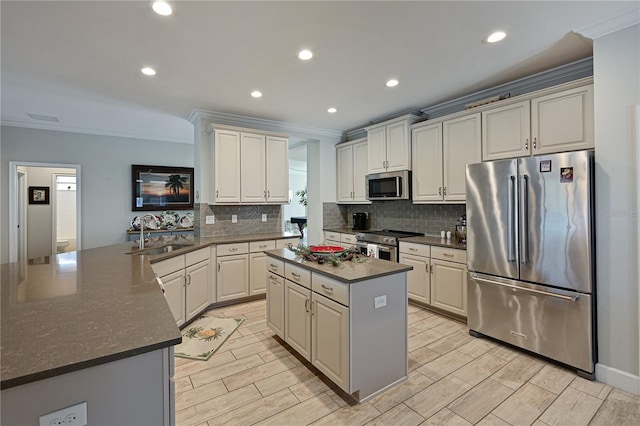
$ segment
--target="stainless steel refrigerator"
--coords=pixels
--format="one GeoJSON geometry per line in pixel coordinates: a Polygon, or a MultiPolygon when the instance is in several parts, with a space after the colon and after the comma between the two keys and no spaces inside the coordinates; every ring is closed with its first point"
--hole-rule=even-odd
{"type": "Polygon", "coordinates": [[[528,350],[576,368],[582,376],[593,379],[596,357],[595,342],[594,197],[594,169],[593,150],[564,153],[467,165],[466,174],[467,203],[468,325],[472,336],[486,335],[528,350]]]}

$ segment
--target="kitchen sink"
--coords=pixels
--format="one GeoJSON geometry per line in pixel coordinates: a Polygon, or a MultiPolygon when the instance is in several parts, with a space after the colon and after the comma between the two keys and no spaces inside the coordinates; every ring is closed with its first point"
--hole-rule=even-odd
{"type": "Polygon", "coordinates": [[[126,254],[139,255],[154,255],[167,253],[184,248],[192,246],[192,244],[170,244],[165,246],[155,247],[151,247],[140,250],[129,252],[126,254]]]}

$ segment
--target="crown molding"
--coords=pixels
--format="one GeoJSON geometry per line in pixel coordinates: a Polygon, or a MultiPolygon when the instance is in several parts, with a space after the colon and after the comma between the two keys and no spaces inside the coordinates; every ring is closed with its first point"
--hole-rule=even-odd
{"type": "Polygon", "coordinates": [[[77,127],[62,126],[54,124],[38,123],[27,123],[18,120],[4,119],[0,122],[0,125],[8,127],[26,128],[31,129],[64,132],[103,136],[148,140],[177,143],[193,144],[193,135],[189,138],[176,138],[153,135],[130,132],[123,132],[108,130],[79,128],[77,127]]]}
{"type": "Polygon", "coordinates": [[[574,32],[578,33],[585,37],[592,39],[596,39],[612,33],[640,23],[640,6],[636,5],[636,6],[625,11],[613,17],[607,18],[590,25],[574,30],[574,32]]]}
{"type": "Polygon", "coordinates": [[[341,139],[343,135],[343,131],[337,131],[290,123],[226,113],[198,109],[194,109],[188,117],[188,121],[194,124],[198,121],[218,124],[227,126],[260,130],[271,132],[289,134],[298,137],[316,138],[320,137],[324,138],[341,139]]]}

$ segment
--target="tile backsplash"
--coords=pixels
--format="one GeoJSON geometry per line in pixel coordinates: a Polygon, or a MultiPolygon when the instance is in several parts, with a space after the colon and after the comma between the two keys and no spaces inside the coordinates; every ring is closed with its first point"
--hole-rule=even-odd
{"type": "Polygon", "coordinates": [[[196,204],[194,207],[194,234],[197,236],[222,236],[242,234],[254,234],[282,232],[282,205],[221,205],[196,204]],[[215,215],[215,224],[206,225],[206,215],[215,215]],[[267,214],[267,222],[262,222],[262,214],[267,214]],[[237,223],[232,223],[232,215],[237,215],[237,223]]]}
{"type": "Polygon", "coordinates": [[[388,201],[374,202],[369,205],[351,205],[328,203],[323,203],[323,228],[331,228],[352,227],[352,212],[365,212],[369,214],[368,222],[369,228],[373,230],[390,229],[418,232],[422,232],[428,235],[439,235],[442,230],[454,231],[457,219],[466,212],[466,204],[414,204],[409,200],[388,201]]]}

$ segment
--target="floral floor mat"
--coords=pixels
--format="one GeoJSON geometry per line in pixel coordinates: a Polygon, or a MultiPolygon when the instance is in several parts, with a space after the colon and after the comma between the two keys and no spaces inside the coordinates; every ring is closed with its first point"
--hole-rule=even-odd
{"type": "Polygon", "coordinates": [[[205,361],[209,359],[237,329],[245,320],[244,318],[239,319],[235,318],[221,318],[204,315],[182,330],[183,342],[175,347],[175,356],[179,357],[205,361]]]}

